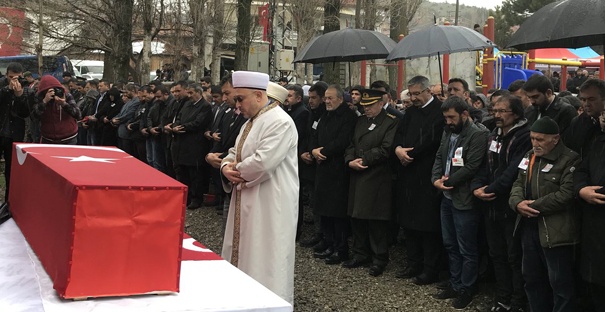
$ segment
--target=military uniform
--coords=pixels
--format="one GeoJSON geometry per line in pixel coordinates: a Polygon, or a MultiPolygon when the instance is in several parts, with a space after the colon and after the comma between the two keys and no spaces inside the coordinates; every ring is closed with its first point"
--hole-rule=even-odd
{"type": "MultiPolygon", "coordinates": [[[[356,159],[361,158],[366,169],[358,171],[352,170],[350,177],[348,215],[352,218],[351,222],[353,235],[353,259],[349,262],[344,262],[343,267],[354,267],[372,261],[373,265],[369,274],[380,275],[388,262],[388,228],[392,215],[392,186],[391,169],[389,161],[390,154],[397,128],[398,119],[382,109],[374,119],[363,116],[359,116],[354,132],[352,142],[345,152],[345,162],[348,163],[356,159]]],[[[370,105],[376,102],[366,104],[367,98],[371,99],[374,92],[382,92],[375,90],[364,90],[362,98],[362,105],[370,105]]]]}

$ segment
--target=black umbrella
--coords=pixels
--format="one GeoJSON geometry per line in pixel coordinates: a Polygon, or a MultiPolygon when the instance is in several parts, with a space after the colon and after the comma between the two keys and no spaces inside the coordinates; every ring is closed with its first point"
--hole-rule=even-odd
{"type": "Polygon", "coordinates": [[[577,48],[592,45],[605,45],[605,0],[564,0],[547,4],[528,18],[512,36],[508,46],[523,50],[542,48],[577,48]]]}
{"type": "Polygon", "coordinates": [[[378,59],[385,58],[389,53],[395,47],[396,43],[386,35],[375,31],[349,28],[335,31],[313,38],[302,50],[298,52],[293,63],[309,63],[352,62],[363,60],[378,59]]]}
{"type": "MultiPolygon", "coordinates": [[[[435,55],[448,54],[466,51],[475,51],[494,46],[490,40],[475,30],[461,26],[452,26],[434,25],[414,32],[405,37],[397,45],[391,52],[386,59],[388,61],[394,61],[404,59],[410,59],[422,57],[427,57],[435,55]]],[[[439,58],[440,81],[442,76],[441,62],[439,58]]]]}

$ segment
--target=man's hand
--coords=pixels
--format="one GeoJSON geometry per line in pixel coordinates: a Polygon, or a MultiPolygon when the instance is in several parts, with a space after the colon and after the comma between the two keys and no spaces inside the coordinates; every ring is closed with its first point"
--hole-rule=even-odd
{"type": "Polygon", "coordinates": [[[144,128],[140,129],[140,131],[144,136],[148,136],[149,132],[148,134],[147,128],[144,128]]]}
{"type": "MultiPolygon", "coordinates": [[[[13,90],[14,95],[18,97],[22,95],[23,93],[23,88],[20,83],[19,81],[19,77],[17,76],[14,77],[13,76],[9,83],[9,89],[12,90],[13,90]]],[[[53,94],[54,96],[54,91],[53,94]]]]}
{"type": "Polygon", "coordinates": [[[495,193],[485,193],[485,188],[488,186],[486,185],[473,191],[474,196],[484,201],[491,201],[497,198],[495,193]]]}
{"type": "Polygon", "coordinates": [[[449,178],[445,176],[443,176],[439,179],[437,180],[432,184],[438,189],[444,191],[452,190],[453,188],[454,187],[450,187],[444,186],[444,182],[449,178]]]}
{"type": "Polygon", "coordinates": [[[178,133],[185,133],[185,129],[184,126],[180,125],[177,126],[173,128],[172,129],[173,132],[178,133]]]}
{"type": "Polygon", "coordinates": [[[362,158],[358,158],[349,162],[349,167],[357,171],[362,171],[368,168],[368,166],[363,165],[363,161],[362,158]]]}
{"type": "Polygon", "coordinates": [[[105,123],[109,123],[109,119],[105,116],[103,119],[104,124],[105,123]]]}
{"type": "Polygon", "coordinates": [[[98,121],[97,120],[97,119],[94,115],[90,115],[89,117],[88,115],[88,120],[94,122],[98,121]]]}
{"type": "Polygon", "coordinates": [[[304,152],[306,153],[301,154],[301,156],[300,156],[304,163],[305,162],[307,164],[311,164],[313,163],[313,159],[311,158],[311,154],[308,152],[304,152]]]}
{"type": "Polygon", "coordinates": [[[132,127],[132,123],[128,123],[130,124],[127,124],[127,128],[129,131],[133,131],[132,127]]]}
{"type": "Polygon", "coordinates": [[[536,217],[538,216],[540,212],[539,211],[534,209],[529,206],[530,205],[535,201],[533,200],[523,200],[518,204],[516,208],[518,213],[525,217],[529,218],[532,217],[536,217]]]}
{"type": "Polygon", "coordinates": [[[222,173],[231,183],[236,184],[242,183],[246,181],[245,180],[241,178],[241,174],[240,173],[236,168],[236,164],[237,163],[233,162],[226,165],[221,169],[222,173]]]}
{"type": "Polygon", "coordinates": [[[118,118],[114,118],[116,117],[112,118],[111,123],[115,125],[119,124],[120,123],[120,119],[118,118]]]}
{"type": "Polygon", "coordinates": [[[212,140],[213,138],[212,134],[210,130],[204,132],[204,137],[209,140],[212,140]]]}
{"type": "Polygon", "coordinates": [[[170,123],[166,125],[163,128],[164,132],[167,133],[171,133],[173,131],[172,128],[172,123],[170,123]]]}
{"type": "Polygon", "coordinates": [[[579,191],[579,196],[587,202],[587,203],[595,205],[605,205],[605,195],[603,194],[597,193],[596,191],[603,188],[602,186],[586,186],[579,191]]]}
{"type": "Polygon", "coordinates": [[[218,132],[216,132],[212,134],[212,139],[217,142],[220,142],[221,140],[220,133],[218,132]]]}
{"type": "Polygon", "coordinates": [[[326,160],[327,158],[321,153],[321,149],[322,151],[323,147],[318,147],[320,148],[313,149],[311,153],[317,160],[322,161],[326,160]]]}
{"type": "Polygon", "coordinates": [[[216,168],[220,168],[221,162],[222,162],[222,158],[220,158],[221,153],[208,153],[205,158],[208,164],[209,163],[212,167],[216,168]]]}
{"type": "Polygon", "coordinates": [[[149,129],[149,131],[152,135],[156,135],[160,134],[159,129],[159,127],[153,127],[149,129]]]}
{"type": "Polygon", "coordinates": [[[395,153],[402,165],[406,166],[411,163],[413,162],[414,158],[410,157],[407,153],[415,148],[404,148],[400,146],[398,146],[395,151],[395,153]]]}
{"type": "Polygon", "coordinates": [[[54,89],[49,89],[46,93],[43,99],[43,103],[46,104],[47,104],[52,100],[55,98],[54,93],[54,89]]]}

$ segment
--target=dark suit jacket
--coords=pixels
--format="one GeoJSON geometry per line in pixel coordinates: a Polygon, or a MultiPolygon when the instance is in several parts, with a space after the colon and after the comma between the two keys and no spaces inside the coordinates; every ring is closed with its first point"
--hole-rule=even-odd
{"type": "MultiPolygon", "coordinates": [[[[540,117],[548,116],[554,120],[558,124],[559,128],[561,134],[563,134],[570,124],[572,119],[577,116],[577,112],[575,108],[570,104],[561,100],[561,98],[556,95],[553,103],[543,112],[540,117]]],[[[525,116],[528,121],[530,127],[538,118],[541,112],[539,107],[534,106],[530,106],[526,111],[525,116]]]]}
{"type": "Polygon", "coordinates": [[[184,127],[185,133],[174,133],[171,149],[172,158],[175,165],[194,166],[206,165],[205,158],[206,154],[210,151],[210,142],[204,138],[203,133],[209,126],[212,120],[211,109],[211,105],[202,98],[198,102],[189,101],[185,103],[176,116],[176,119],[173,128],[180,125],[184,127]]]}

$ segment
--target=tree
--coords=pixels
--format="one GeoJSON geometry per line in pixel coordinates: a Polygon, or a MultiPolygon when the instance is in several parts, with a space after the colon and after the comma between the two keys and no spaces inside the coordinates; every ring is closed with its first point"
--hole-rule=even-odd
{"type": "Polygon", "coordinates": [[[235,70],[247,70],[248,62],[248,58],[251,40],[251,25],[252,21],[251,14],[251,6],[252,0],[237,0],[237,24],[236,41],[235,62],[234,66],[235,70]]]}
{"type": "Polygon", "coordinates": [[[497,46],[501,48],[506,47],[511,37],[512,33],[512,29],[506,20],[503,12],[501,7],[497,6],[494,10],[489,10],[489,15],[494,17],[495,24],[494,35],[494,42],[497,46]]]}
{"type": "Polygon", "coordinates": [[[502,12],[504,16],[504,20],[508,23],[509,26],[521,25],[525,19],[538,10],[543,7],[557,0],[504,0],[502,7],[502,12]]]}
{"type": "MultiPolygon", "coordinates": [[[[424,0],[391,0],[390,13],[390,38],[397,42],[399,41],[399,35],[407,35],[409,32],[409,26],[417,11],[424,0]]],[[[389,83],[392,88],[396,87],[398,78],[397,76],[398,68],[393,66],[388,66],[389,78],[389,83]]],[[[403,80],[406,77],[402,77],[403,80]]]]}
{"type": "Polygon", "coordinates": [[[165,10],[164,0],[139,0],[139,6],[141,9],[141,14],[143,34],[143,47],[139,54],[139,56],[135,61],[137,65],[136,67],[138,70],[135,80],[143,84],[147,84],[150,78],[149,74],[151,70],[151,61],[152,51],[151,44],[153,40],[158,34],[164,22],[163,22],[165,10]]]}
{"type": "Polygon", "coordinates": [[[214,8],[212,18],[213,37],[212,40],[212,52],[211,75],[212,81],[217,85],[221,77],[221,72],[220,68],[221,62],[221,50],[220,48],[223,41],[224,33],[226,28],[225,17],[225,11],[224,0],[214,0],[213,2],[214,8]]]}
{"type": "Polygon", "coordinates": [[[193,40],[191,70],[191,79],[196,81],[204,76],[205,65],[205,51],[208,25],[209,21],[207,9],[208,1],[206,0],[188,0],[193,30],[193,40]]]}
{"type": "MultiPolygon", "coordinates": [[[[290,7],[289,6],[294,28],[297,32],[297,51],[301,51],[305,46],[313,37],[319,26],[320,19],[316,18],[317,14],[317,8],[321,6],[323,0],[309,0],[307,1],[293,1],[290,7]]],[[[295,64],[296,68],[295,74],[298,81],[306,80],[309,83],[313,81],[312,72],[312,65],[303,63],[295,64]]]]}
{"type": "MultiPolygon", "coordinates": [[[[324,34],[341,29],[340,28],[340,22],[339,17],[341,4],[341,0],[326,0],[324,7],[324,34]]],[[[339,79],[339,69],[336,63],[324,63],[323,66],[324,71],[324,75],[323,80],[328,83],[338,83],[339,79]]]]}

